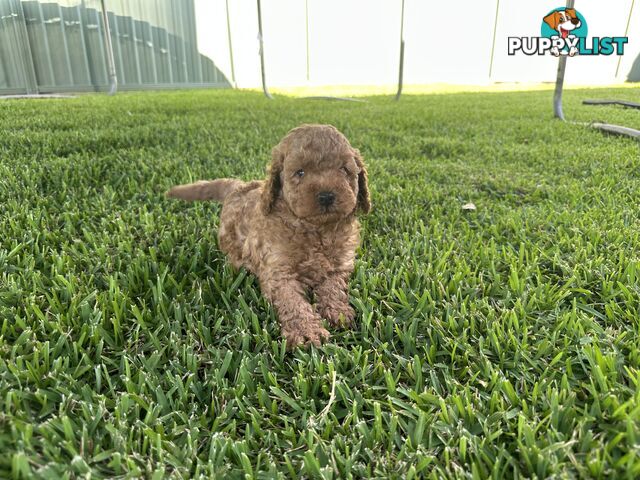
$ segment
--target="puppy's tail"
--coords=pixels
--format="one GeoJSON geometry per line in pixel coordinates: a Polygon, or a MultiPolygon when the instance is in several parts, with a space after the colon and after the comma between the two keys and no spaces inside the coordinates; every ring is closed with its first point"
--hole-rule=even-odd
{"type": "Polygon", "coordinates": [[[199,181],[194,183],[175,186],[165,193],[167,198],[175,198],[190,201],[202,201],[211,200],[221,202],[231,193],[239,187],[245,184],[243,181],[234,179],[218,179],[214,180],[199,181]]]}

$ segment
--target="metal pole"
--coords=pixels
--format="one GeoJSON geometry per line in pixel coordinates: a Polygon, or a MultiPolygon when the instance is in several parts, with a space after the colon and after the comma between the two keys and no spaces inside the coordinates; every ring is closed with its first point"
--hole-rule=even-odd
{"type": "Polygon", "coordinates": [[[402,0],[401,13],[401,21],[400,42],[399,71],[397,92],[395,98],[396,101],[399,101],[402,93],[403,81],[404,54],[405,43],[403,33],[404,27],[404,16],[405,0],[402,0]]]}
{"type": "MultiPolygon", "coordinates": [[[[628,37],[628,33],[633,12],[635,1],[636,0],[633,0],[631,4],[627,23],[625,31],[625,37],[628,37]]],[[[617,78],[619,74],[620,67],[621,65],[622,55],[620,55],[618,60],[615,77],[617,78]]]]}
{"type": "Polygon", "coordinates": [[[489,76],[489,80],[491,79],[493,71],[493,66],[495,49],[497,29],[498,20],[500,4],[500,0],[496,0],[496,7],[494,23],[493,35],[491,53],[490,61],[489,76]]]}
{"type": "MultiPolygon", "coordinates": [[[[562,105],[562,98],[566,67],[567,59],[567,55],[561,55],[559,59],[556,82],[553,102],[554,112],[554,116],[560,120],[565,121],[562,105]]],[[[575,0],[567,0],[566,8],[574,8],[575,0]]]]}
{"type": "Polygon", "coordinates": [[[562,105],[562,98],[563,88],[565,73],[566,68],[567,56],[562,55],[559,59],[555,89],[553,102],[554,108],[554,116],[560,120],[565,121],[562,105]]]}
{"type": "Polygon", "coordinates": [[[309,42],[309,21],[308,4],[308,0],[305,0],[305,18],[306,40],[306,80],[309,81],[310,79],[310,65],[309,42]]]}
{"type": "MultiPolygon", "coordinates": [[[[15,34],[18,41],[18,45],[22,45],[24,48],[17,48],[13,50],[19,56],[22,63],[24,76],[26,93],[29,95],[40,93],[35,70],[33,51],[27,30],[26,17],[24,11],[24,4],[20,2],[16,5],[17,15],[14,19],[13,25],[15,34]]],[[[12,15],[16,15],[13,11],[12,15]]]]}
{"type": "Polygon", "coordinates": [[[110,83],[109,95],[114,95],[117,90],[117,78],[112,44],[111,39],[111,35],[109,23],[106,6],[106,0],[101,0],[101,4],[104,27],[104,38],[107,57],[107,69],[109,77],[109,85],[110,83]]]}
{"type": "Polygon", "coordinates": [[[229,52],[231,68],[232,82],[235,89],[237,86],[235,74],[235,70],[233,53],[232,40],[230,21],[229,4],[228,0],[226,0],[226,12],[227,28],[229,48],[229,52]]]}
{"type": "Polygon", "coordinates": [[[269,92],[266,83],[264,53],[263,36],[262,25],[261,4],[261,0],[257,0],[258,25],[259,29],[259,49],[261,68],[261,75],[263,91],[265,96],[269,99],[273,99],[272,95],[269,92]]]}

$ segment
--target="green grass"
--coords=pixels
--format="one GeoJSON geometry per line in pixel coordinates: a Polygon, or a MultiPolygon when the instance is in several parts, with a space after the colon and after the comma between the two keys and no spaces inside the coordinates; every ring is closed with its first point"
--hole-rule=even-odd
{"type": "MultiPolygon", "coordinates": [[[[0,108],[0,478],[214,478],[424,478],[638,478],[640,472],[640,226],[639,215],[640,153],[638,143],[551,119],[551,91],[406,96],[397,104],[388,97],[371,97],[367,103],[343,103],[285,98],[270,102],[254,92],[200,91],[83,96],[72,100],[2,101],[0,108]],[[263,177],[271,148],[289,129],[303,122],[326,122],[338,126],[363,153],[369,169],[374,211],[363,219],[363,242],[349,290],[358,315],[355,330],[338,332],[321,348],[286,353],[273,312],[251,275],[230,269],[216,245],[219,205],[165,201],[162,192],[175,183],[228,175],[247,179],[263,177]],[[478,206],[476,211],[461,210],[468,201],[478,206]]],[[[603,120],[640,128],[639,111],[580,106],[582,98],[637,98],[637,89],[566,91],[565,114],[578,121],[603,120]]]]}

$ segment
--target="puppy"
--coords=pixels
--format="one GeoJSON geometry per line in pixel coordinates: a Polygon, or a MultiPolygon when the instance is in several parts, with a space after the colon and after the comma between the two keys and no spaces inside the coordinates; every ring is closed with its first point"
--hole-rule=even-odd
{"type": "Polygon", "coordinates": [[[261,290],[277,311],[283,335],[289,348],[305,344],[318,345],[329,338],[329,333],[323,326],[322,318],[332,326],[351,325],[355,312],[349,304],[347,283],[354,266],[355,250],[359,242],[359,224],[356,218],[356,212],[368,213],[371,207],[366,168],[361,155],[337,129],[330,125],[303,125],[290,131],[272,151],[272,162],[267,180],[246,182],[234,179],[218,179],[173,187],[167,193],[167,197],[188,200],[215,200],[223,203],[220,220],[219,245],[235,268],[244,267],[258,277],[261,290]],[[306,296],[309,291],[313,292],[316,302],[315,310],[306,296]]]}
{"type": "MultiPolygon", "coordinates": [[[[577,16],[576,10],[570,8],[565,10],[555,11],[544,17],[542,20],[554,30],[558,32],[560,38],[565,39],[569,37],[572,31],[581,27],[581,22],[577,16]]],[[[569,51],[569,56],[573,57],[579,50],[575,47],[571,47],[569,51]]],[[[552,55],[559,56],[560,54],[558,47],[552,47],[552,55]]]]}

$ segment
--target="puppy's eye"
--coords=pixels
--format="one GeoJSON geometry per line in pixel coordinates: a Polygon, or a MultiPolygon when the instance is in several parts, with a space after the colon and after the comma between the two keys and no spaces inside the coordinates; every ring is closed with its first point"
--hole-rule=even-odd
{"type": "Polygon", "coordinates": [[[350,173],[349,169],[346,167],[341,167],[341,171],[347,175],[351,174],[350,173]]]}
{"type": "Polygon", "coordinates": [[[305,173],[304,170],[301,169],[297,171],[296,170],[295,175],[296,177],[301,178],[303,177],[305,173]]]}

